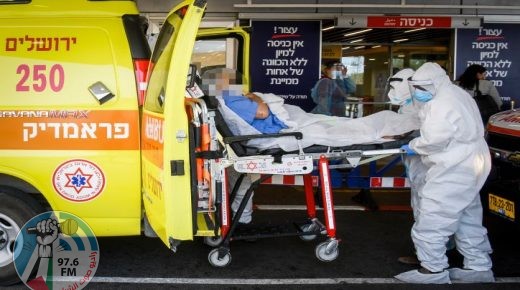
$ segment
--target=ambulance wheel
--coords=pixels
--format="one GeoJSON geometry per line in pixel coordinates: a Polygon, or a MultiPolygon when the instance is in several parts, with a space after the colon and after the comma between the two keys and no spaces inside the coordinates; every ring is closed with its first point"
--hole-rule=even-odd
{"type": "Polygon", "coordinates": [[[223,239],[222,240],[222,236],[215,236],[211,237],[207,236],[208,237],[204,237],[204,243],[209,246],[214,247],[215,247],[219,246],[223,239]]]}
{"type": "Polygon", "coordinates": [[[216,248],[211,251],[210,252],[208,256],[208,260],[211,265],[215,267],[224,267],[230,264],[231,260],[231,255],[228,250],[225,255],[220,260],[219,257],[219,248],[216,248]]]}
{"type": "MultiPolygon", "coordinates": [[[[318,226],[314,223],[310,223],[312,224],[307,224],[302,226],[301,229],[303,233],[315,232],[318,226]]],[[[301,235],[299,236],[301,240],[306,241],[311,241],[315,239],[316,239],[317,235],[313,234],[315,235],[301,235]]]]}
{"type": "Polygon", "coordinates": [[[321,243],[316,247],[315,252],[317,258],[321,261],[325,262],[329,262],[335,260],[339,255],[339,251],[337,242],[333,241],[326,241],[321,243]]]}
{"type": "Polygon", "coordinates": [[[16,237],[20,230],[27,221],[43,211],[40,205],[32,198],[23,192],[10,188],[4,187],[0,187],[0,216],[0,286],[6,286],[21,282],[14,267],[13,256],[16,237]]]}

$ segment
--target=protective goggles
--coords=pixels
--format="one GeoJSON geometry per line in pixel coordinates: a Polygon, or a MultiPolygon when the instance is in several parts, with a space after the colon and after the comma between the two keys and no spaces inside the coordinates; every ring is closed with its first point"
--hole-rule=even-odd
{"type": "Polygon", "coordinates": [[[430,80],[414,80],[413,81],[411,77],[408,80],[408,84],[410,89],[410,93],[412,94],[417,90],[427,91],[433,94],[435,94],[435,88],[433,82],[430,80]]]}
{"type": "Polygon", "coordinates": [[[405,79],[401,78],[392,77],[388,78],[385,87],[385,91],[384,96],[388,96],[388,92],[389,93],[391,89],[395,89],[395,87],[391,84],[394,82],[401,82],[405,79]]]}

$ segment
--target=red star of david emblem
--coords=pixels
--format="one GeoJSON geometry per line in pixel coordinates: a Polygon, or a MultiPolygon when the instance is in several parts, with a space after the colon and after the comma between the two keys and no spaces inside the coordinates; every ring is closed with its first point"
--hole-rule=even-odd
{"type": "Polygon", "coordinates": [[[65,173],[66,176],[68,180],[67,184],[63,187],[67,187],[72,188],[79,194],[83,188],[92,188],[92,186],[90,183],[90,179],[92,178],[92,174],[86,174],[82,172],[81,168],[77,168],[77,170],[73,173],[65,173]]]}
{"type": "Polygon", "coordinates": [[[252,161],[251,161],[246,164],[246,165],[249,170],[253,170],[257,168],[257,163],[252,161]]]}

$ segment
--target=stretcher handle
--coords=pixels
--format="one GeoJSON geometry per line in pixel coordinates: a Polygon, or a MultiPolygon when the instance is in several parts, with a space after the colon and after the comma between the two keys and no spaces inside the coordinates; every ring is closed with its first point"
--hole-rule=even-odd
{"type": "Polygon", "coordinates": [[[217,180],[215,183],[216,187],[216,191],[215,206],[217,209],[215,212],[215,222],[214,235],[216,236],[218,235],[218,231],[221,225],[221,209],[222,197],[223,191],[222,182],[217,180]]]}
{"type": "Polygon", "coordinates": [[[200,127],[195,127],[194,134],[194,143],[196,148],[200,148],[201,146],[201,142],[202,138],[201,136],[200,127]]]}
{"type": "Polygon", "coordinates": [[[267,134],[246,135],[227,137],[223,137],[225,138],[223,140],[225,144],[235,143],[233,142],[247,141],[252,139],[269,138],[275,138],[288,136],[292,136],[296,138],[297,140],[301,140],[303,138],[303,134],[300,132],[286,132],[288,133],[267,134]]]}
{"type": "Polygon", "coordinates": [[[403,150],[399,148],[394,148],[396,149],[389,149],[371,150],[363,151],[362,154],[364,156],[368,156],[383,155],[387,154],[389,155],[405,153],[404,152],[403,150]]]}

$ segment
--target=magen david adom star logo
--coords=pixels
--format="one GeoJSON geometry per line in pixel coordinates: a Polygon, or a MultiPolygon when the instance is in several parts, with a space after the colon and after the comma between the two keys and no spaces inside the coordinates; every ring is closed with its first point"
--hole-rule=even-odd
{"type": "Polygon", "coordinates": [[[15,268],[21,280],[31,289],[39,290],[44,289],[82,289],[91,281],[98,267],[100,254],[97,240],[88,224],[75,215],[66,212],[54,211],[40,214],[27,222],[22,228],[15,241],[14,252],[14,262],[15,268]]]}
{"type": "Polygon", "coordinates": [[[68,200],[74,202],[84,202],[89,201],[99,196],[103,192],[105,185],[105,177],[100,167],[91,161],[80,159],[72,159],[74,160],[69,160],[59,165],[53,174],[52,181],[54,188],[59,195],[68,200]]]}

